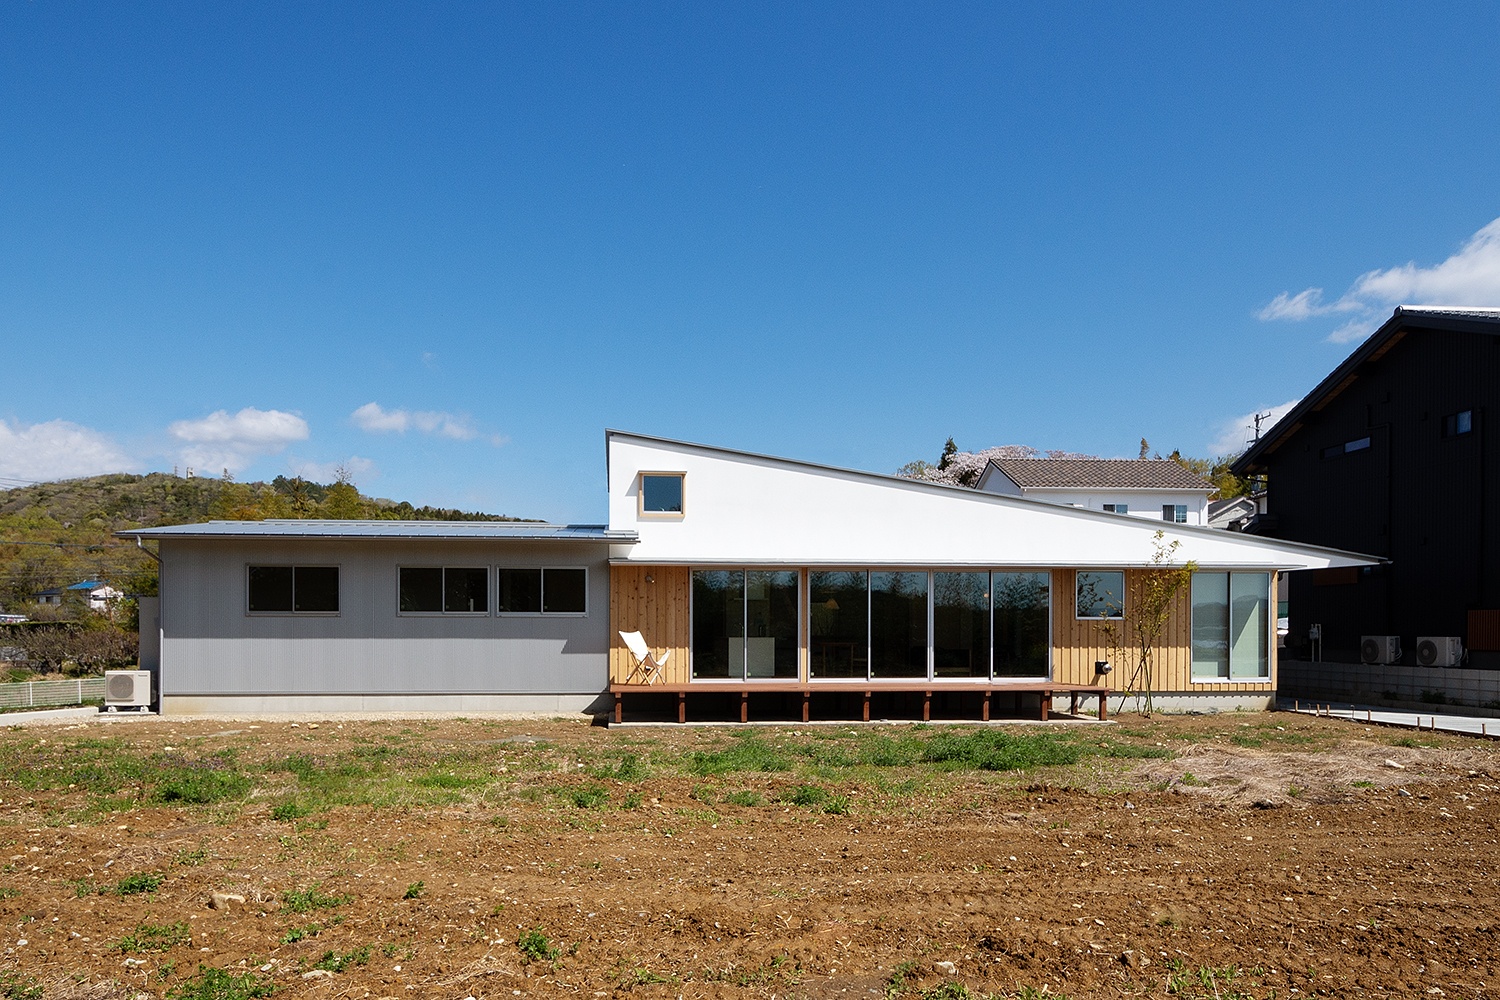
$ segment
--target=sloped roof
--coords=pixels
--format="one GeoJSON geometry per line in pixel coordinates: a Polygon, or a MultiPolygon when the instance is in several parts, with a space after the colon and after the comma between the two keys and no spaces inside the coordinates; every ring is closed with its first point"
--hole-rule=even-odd
{"type": "Polygon", "coordinates": [[[632,543],[636,541],[635,532],[610,530],[604,525],[562,525],[534,522],[444,521],[270,519],[259,521],[223,521],[122,530],[115,533],[120,536],[153,539],[176,537],[202,538],[227,537],[252,538],[328,538],[473,539],[538,541],[542,540],[632,543]]]}
{"type": "Polygon", "coordinates": [[[1322,409],[1359,378],[1364,365],[1377,360],[1399,343],[1408,328],[1466,333],[1476,333],[1500,336],[1500,308],[1480,308],[1441,306],[1403,306],[1396,306],[1391,317],[1273,426],[1234,463],[1231,470],[1235,475],[1247,476],[1266,471],[1262,460],[1301,429],[1308,414],[1322,409]]]}
{"type": "Polygon", "coordinates": [[[1177,462],[1169,459],[1126,460],[1106,459],[1000,459],[989,462],[1023,489],[1043,488],[1213,490],[1213,485],[1177,462]]]}

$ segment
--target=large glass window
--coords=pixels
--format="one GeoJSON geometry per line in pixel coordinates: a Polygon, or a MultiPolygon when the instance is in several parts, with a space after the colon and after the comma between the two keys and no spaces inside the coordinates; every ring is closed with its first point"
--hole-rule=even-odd
{"type": "Polygon", "coordinates": [[[990,574],[983,572],[939,572],[933,574],[934,675],[938,677],[988,677],[990,668],[990,574]]]}
{"type": "Polygon", "coordinates": [[[1269,573],[1197,572],[1192,577],[1192,676],[1198,680],[1229,679],[1263,679],[1269,676],[1268,645],[1269,573]]]}
{"type": "Polygon", "coordinates": [[[848,677],[865,678],[868,673],[868,648],[869,574],[861,571],[815,571],[809,574],[810,646],[812,674],[819,677],[848,677]]]}
{"type": "Polygon", "coordinates": [[[992,574],[994,634],[993,670],[996,677],[1050,677],[1051,645],[1049,599],[1050,582],[1048,573],[998,572],[992,574]]]}
{"type": "Polygon", "coordinates": [[[447,613],[482,614],[488,612],[488,568],[404,567],[399,570],[399,608],[402,613],[447,613]]]}
{"type": "Polygon", "coordinates": [[[1119,571],[1080,571],[1076,573],[1077,618],[1081,619],[1090,618],[1122,618],[1124,614],[1124,573],[1119,571]]]}
{"type": "Polygon", "coordinates": [[[693,572],[692,670],[695,678],[796,678],[798,674],[798,575],[796,571],[771,571],[711,570],[693,572]]]}
{"type": "Polygon", "coordinates": [[[876,678],[927,677],[928,619],[928,574],[908,572],[876,572],[870,574],[870,675],[876,678]]]}
{"type": "Polygon", "coordinates": [[[337,567],[323,566],[249,566],[248,571],[247,608],[250,613],[289,614],[333,614],[339,612],[339,572],[337,567]]]}

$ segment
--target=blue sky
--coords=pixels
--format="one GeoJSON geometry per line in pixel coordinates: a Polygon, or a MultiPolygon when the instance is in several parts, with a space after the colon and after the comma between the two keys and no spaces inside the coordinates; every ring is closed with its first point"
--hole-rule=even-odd
{"type": "Polygon", "coordinates": [[[612,427],[884,472],[937,453],[949,435],[968,451],[1007,443],[1132,458],[1143,435],[1159,450],[1208,455],[1241,441],[1250,414],[1296,401],[1400,301],[1500,306],[1500,109],[1494,75],[1495,5],[1165,4],[65,4],[36,0],[0,14],[0,365],[0,485],[106,471],[186,468],[249,479],[299,472],[324,481],[343,462],[364,492],[433,504],[573,521],[604,517],[603,428],[612,427]]]}

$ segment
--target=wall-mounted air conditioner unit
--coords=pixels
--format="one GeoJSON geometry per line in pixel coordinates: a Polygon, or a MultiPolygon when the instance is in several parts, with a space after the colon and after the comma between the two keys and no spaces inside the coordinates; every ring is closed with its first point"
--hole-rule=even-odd
{"type": "Polygon", "coordinates": [[[1456,666],[1461,663],[1464,651],[1461,637],[1418,637],[1416,651],[1417,662],[1423,666],[1444,667],[1456,666]]]}
{"type": "Polygon", "coordinates": [[[107,711],[116,711],[120,706],[140,709],[149,707],[151,700],[151,672],[144,670],[115,670],[105,672],[106,687],[105,702],[107,711]]]}
{"type": "Polygon", "coordinates": [[[1400,660],[1402,653],[1399,636],[1372,636],[1368,635],[1361,638],[1361,659],[1363,663],[1380,665],[1396,663],[1400,660]]]}

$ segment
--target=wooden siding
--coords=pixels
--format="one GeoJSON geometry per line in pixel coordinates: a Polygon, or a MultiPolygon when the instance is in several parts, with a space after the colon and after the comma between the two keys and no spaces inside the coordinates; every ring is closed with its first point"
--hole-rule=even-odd
{"type": "Polygon", "coordinates": [[[640,631],[650,647],[658,653],[670,648],[671,654],[663,673],[663,680],[669,684],[687,683],[689,679],[690,607],[690,569],[682,567],[617,566],[610,567],[610,638],[609,677],[611,683],[625,683],[635,666],[634,660],[620,638],[619,631],[640,631]]]}
{"type": "MultiPolygon", "coordinates": [[[[1136,605],[1148,570],[1126,570],[1126,619],[1113,622],[1124,648],[1124,657],[1108,643],[1107,623],[1094,619],[1077,620],[1075,602],[1075,570],[1053,570],[1052,577],[1054,636],[1054,681],[1072,684],[1103,683],[1115,690],[1129,689],[1139,658],[1139,647],[1133,644],[1133,623],[1129,616],[1136,605]],[[1095,661],[1110,660],[1115,670],[1102,679],[1094,674],[1095,661]]],[[[1157,650],[1153,672],[1153,691],[1163,693],[1230,694],[1240,692],[1261,692],[1273,689],[1276,665],[1274,642],[1269,647],[1271,677],[1269,681],[1234,682],[1220,681],[1194,683],[1191,674],[1191,589],[1186,587],[1179,593],[1157,650]]]]}

